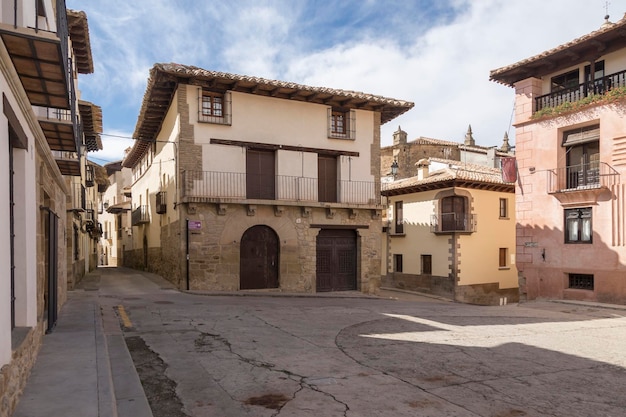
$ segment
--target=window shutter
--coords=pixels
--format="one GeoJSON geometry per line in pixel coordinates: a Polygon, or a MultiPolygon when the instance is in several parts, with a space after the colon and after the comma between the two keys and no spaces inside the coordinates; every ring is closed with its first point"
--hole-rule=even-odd
{"type": "Polygon", "coordinates": [[[570,131],[564,133],[564,138],[562,146],[571,146],[599,140],[600,138],[600,128],[597,124],[593,126],[587,127],[570,131]]]}

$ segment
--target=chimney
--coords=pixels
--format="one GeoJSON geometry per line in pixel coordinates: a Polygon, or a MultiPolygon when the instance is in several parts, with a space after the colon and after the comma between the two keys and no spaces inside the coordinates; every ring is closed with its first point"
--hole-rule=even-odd
{"type": "Polygon", "coordinates": [[[429,162],[427,158],[425,158],[420,160],[415,164],[417,168],[417,176],[418,180],[422,180],[428,177],[429,173],[429,162]]]}

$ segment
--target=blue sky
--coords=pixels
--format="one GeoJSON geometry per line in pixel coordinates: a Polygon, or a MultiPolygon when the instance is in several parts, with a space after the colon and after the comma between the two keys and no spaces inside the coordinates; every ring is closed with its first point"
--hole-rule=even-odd
{"type": "MultiPolygon", "coordinates": [[[[90,155],[95,162],[102,163],[122,159],[124,148],[132,145],[132,140],[118,138],[132,136],[145,89],[149,69],[157,62],[175,62],[207,69],[334,88],[360,91],[416,102],[413,109],[382,127],[382,145],[391,145],[392,134],[400,124],[411,140],[421,136],[461,142],[470,123],[478,145],[500,146],[505,130],[514,139],[514,129],[510,127],[514,90],[489,81],[489,71],[521,60],[598,29],[603,22],[606,1],[600,0],[243,0],[217,1],[193,0],[66,0],[68,8],[86,11],[88,18],[95,73],[78,77],[82,98],[103,107],[104,150],[90,155]]],[[[611,0],[608,6],[611,22],[621,19],[626,11],[626,0],[611,0]]]]}

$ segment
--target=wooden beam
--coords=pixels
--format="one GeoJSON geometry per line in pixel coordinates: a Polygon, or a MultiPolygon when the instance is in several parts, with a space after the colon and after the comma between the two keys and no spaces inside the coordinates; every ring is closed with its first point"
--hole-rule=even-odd
{"type": "Polygon", "coordinates": [[[281,145],[243,141],[231,140],[212,138],[210,140],[210,144],[226,145],[231,146],[237,146],[255,149],[278,150],[283,150],[301,152],[307,152],[335,156],[348,156],[359,157],[359,152],[348,151],[317,148],[305,147],[289,145],[281,145]]]}

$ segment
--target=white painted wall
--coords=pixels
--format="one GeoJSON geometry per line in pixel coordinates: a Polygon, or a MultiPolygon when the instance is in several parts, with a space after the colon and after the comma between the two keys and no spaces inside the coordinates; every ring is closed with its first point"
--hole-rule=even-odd
{"type": "MultiPolygon", "coordinates": [[[[0,75],[0,89],[6,96],[21,126],[28,138],[28,150],[16,149],[14,153],[14,197],[16,204],[14,212],[15,236],[15,266],[16,326],[35,326],[37,322],[37,286],[36,265],[37,243],[36,236],[38,204],[36,198],[36,169],[33,133],[29,129],[26,117],[33,116],[21,114],[18,102],[4,77],[0,75]]],[[[9,363],[11,359],[11,335],[10,286],[10,228],[9,189],[8,122],[4,113],[0,113],[0,182],[0,247],[4,249],[0,253],[0,305],[7,308],[0,308],[0,366],[9,363]]]]}
{"type": "MultiPolygon", "coordinates": [[[[245,155],[240,148],[234,147],[238,151],[226,150],[224,145],[210,145],[211,138],[230,140],[346,151],[359,152],[359,157],[341,157],[339,163],[339,179],[357,181],[374,181],[374,176],[371,172],[371,146],[373,142],[374,124],[373,112],[356,110],[356,140],[327,138],[328,109],[325,105],[232,92],[232,126],[197,122],[199,87],[186,85],[191,123],[195,125],[195,142],[203,145],[203,171],[245,172],[245,155]]],[[[287,158],[288,153],[277,158],[277,173],[300,172],[300,168],[294,166],[300,163],[301,158],[287,158]]],[[[307,172],[317,178],[317,162],[313,163],[313,158],[317,158],[316,153],[306,157],[307,172]]]]}

